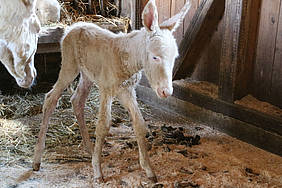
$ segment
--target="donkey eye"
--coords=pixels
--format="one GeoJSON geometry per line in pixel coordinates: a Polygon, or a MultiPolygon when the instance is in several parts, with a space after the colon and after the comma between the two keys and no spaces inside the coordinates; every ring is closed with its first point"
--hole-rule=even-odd
{"type": "Polygon", "coordinates": [[[160,58],[156,56],[153,56],[153,60],[158,61],[160,60],[160,58]]]}

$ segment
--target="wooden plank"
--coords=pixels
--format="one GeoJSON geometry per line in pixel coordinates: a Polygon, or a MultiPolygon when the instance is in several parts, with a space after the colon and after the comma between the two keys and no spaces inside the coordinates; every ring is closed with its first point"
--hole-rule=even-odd
{"type": "Polygon", "coordinates": [[[60,52],[61,51],[60,46],[60,42],[62,37],[64,33],[64,28],[62,27],[53,27],[48,28],[43,28],[43,31],[40,32],[37,49],[37,54],[52,53],[60,52]]]}
{"type": "Polygon", "coordinates": [[[161,23],[166,20],[170,18],[171,12],[171,0],[156,0],[156,4],[158,9],[159,17],[159,23],[161,23]]]}
{"type": "Polygon", "coordinates": [[[54,43],[58,43],[60,42],[62,37],[64,33],[64,28],[62,27],[44,27],[40,33],[38,43],[41,44],[54,43]]]}
{"type": "MultiPolygon", "coordinates": [[[[185,0],[172,0],[171,3],[171,15],[170,15],[171,17],[178,13],[181,10],[185,3],[185,0]]],[[[182,23],[177,29],[174,33],[174,35],[176,39],[178,45],[180,45],[181,42],[184,36],[184,23],[182,23]]]]}
{"type": "Polygon", "coordinates": [[[272,77],[271,92],[270,96],[271,98],[271,102],[276,105],[282,108],[282,10],[282,5],[280,5],[280,13],[278,27],[277,39],[276,43],[275,56],[274,60],[272,77]]]}
{"type": "MultiPolygon", "coordinates": [[[[211,82],[217,85],[218,85],[219,75],[219,68],[221,51],[222,35],[223,29],[223,25],[222,21],[220,21],[218,26],[212,37],[210,42],[207,47],[203,50],[202,54],[198,61],[194,71],[191,77],[196,80],[206,81],[211,82]]],[[[192,6],[193,7],[191,14],[185,22],[185,26],[186,30],[191,21],[191,18],[189,21],[189,17],[192,17],[195,13],[195,12],[200,5],[203,0],[194,0],[192,6]]]]}
{"type": "Polygon", "coordinates": [[[36,54],[45,54],[52,53],[61,52],[60,43],[56,42],[58,43],[43,43],[39,44],[41,43],[38,44],[36,54]]]}
{"type": "Polygon", "coordinates": [[[251,93],[251,90],[253,82],[253,69],[256,56],[258,33],[261,4],[262,0],[244,0],[243,12],[240,30],[239,57],[237,67],[237,75],[235,87],[235,99],[239,99],[248,94],[251,93]]]}
{"type": "Polygon", "coordinates": [[[275,53],[276,41],[278,25],[279,12],[281,0],[270,1],[268,0],[263,0],[262,3],[261,17],[260,22],[259,35],[257,51],[257,56],[255,64],[254,73],[254,81],[253,85],[254,85],[253,91],[255,96],[261,100],[269,100],[270,96],[271,87],[272,79],[271,80],[275,53]]]}
{"type": "Polygon", "coordinates": [[[183,25],[184,23],[183,30],[183,39],[184,37],[184,36],[189,27],[189,25],[190,25],[195,14],[199,6],[198,2],[199,4],[198,0],[191,0],[191,7],[189,11],[185,17],[184,21],[183,25]]]}
{"type": "Polygon", "coordinates": [[[252,74],[253,60],[255,52],[254,50],[256,47],[256,25],[258,18],[254,20],[250,20],[255,16],[251,16],[253,11],[257,16],[260,9],[252,9],[252,0],[227,0],[225,16],[224,23],[224,32],[221,56],[220,70],[219,87],[219,96],[220,98],[229,102],[232,102],[248,93],[249,86],[252,80],[252,74]],[[255,37],[251,36],[254,35],[255,37]]]}
{"type": "Polygon", "coordinates": [[[221,19],[224,12],[225,6],[225,0],[203,0],[200,7],[199,7],[194,16],[188,30],[186,31],[185,36],[179,47],[179,52],[180,56],[176,61],[173,73],[175,79],[181,79],[186,77],[192,74],[204,48],[205,48],[210,41],[212,37],[212,35],[216,29],[221,19]]]}
{"type": "Polygon", "coordinates": [[[221,56],[220,72],[219,87],[219,97],[224,100],[230,102],[234,103],[236,71],[238,59],[239,49],[240,32],[240,28],[242,16],[243,7],[244,5],[242,0],[226,0],[226,8],[224,20],[224,28],[225,26],[224,32],[221,56]]]}
{"type": "Polygon", "coordinates": [[[221,57],[222,39],[224,27],[223,26],[223,22],[220,22],[217,29],[213,35],[211,41],[208,45],[208,47],[204,49],[195,69],[195,70],[192,75],[191,74],[192,79],[202,81],[207,81],[215,84],[218,85],[219,81],[220,59],[221,57]]]}
{"type": "Polygon", "coordinates": [[[146,0],[136,0],[136,4],[135,11],[136,9],[135,16],[135,29],[140,29],[142,26],[142,17],[141,17],[143,9],[144,9],[145,3],[148,1],[146,0]]]}
{"type": "MultiPolygon", "coordinates": [[[[239,114],[240,113],[244,114],[247,110],[251,118],[254,115],[259,117],[266,122],[273,122],[279,121],[276,125],[281,127],[282,121],[281,119],[278,120],[268,116],[251,111],[245,109],[245,111],[241,111],[243,108],[226,102],[221,100],[216,99],[212,99],[208,97],[203,97],[196,94],[186,90],[186,88],[175,88],[173,97],[166,99],[159,99],[154,92],[150,88],[143,86],[139,85],[136,90],[138,98],[144,102],[157,108],[163,110],[167,111],[171,113],[176,113],[181,115],[187,118],[191,118],[197,121],[204,123],[212,128],[226,133],[232,136],[254,145],[263,149],[269,151],[278,155],[282,156],[282,136],[271,131],[262,128],[256,125],[242,121],[237,118],[232,118],[220,113],[213,112],[198,106],[194,105],[196,103],[203,103],[207,102],[213,104],[212,108],[219,109],[222,107],[228,111],[239,110],[239,114]],[[191,101],[194,103],[192,105],[191,101]]],[[[262,127],[267,128],[267,125],[262,127]]],[[[281,128],[280,131],[281,134],[281,128]]]]}

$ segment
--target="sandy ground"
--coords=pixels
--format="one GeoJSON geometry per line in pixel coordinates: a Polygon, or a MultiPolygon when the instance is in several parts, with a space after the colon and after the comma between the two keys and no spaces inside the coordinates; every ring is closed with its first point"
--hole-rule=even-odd
{"type": "MultiPolygon", "coordinates": [[[[105,178],[105,183],[93,183],[93,173],[91,167],[91,156],[84,152],[83,148],[80,144],[82,138],[78,138],[75,142],[70,138],[68,144],[62,141],[55,147],[47,146],[40,172],[31,171],[32,156],[29,157],[17,158],[11,156],[4,160],[0,161],[0,187],[8,188],[55,187],[66,187],[70,188],[91,187],[167,187],[243,187],[282,187],[282,158],[235,139],[211,129],[199,123],[171,114],[161,113],[157,111],[153,110],[152,114],[148,115],[144,114],[146,121],[149,126],[148,145],[151,160],[158,178],[158,183],[154,184],[147,179],[145,174],[138,162],[138,150],[131,125],[117,121],[111,129],[110,134],[107,138],[103,153],[103,162],[102,166],[105,178]],[[198,135],[201,137],[199,145],[189,146],[181,143],[173,142],[164,142],[165,135],[168,133],[179,130],[186,136],[193,136],[198,135]],[[8,163],[6,162],[13,159],[13,162],[8,163]]],[[[42,114],[36,116],[23,118],[20,120],[23,125],[32,122],[33,125],[39,125],[42,114]]],[[[63,116],[71,115],[71,110],[64,112],[63,116]]],[[[55,120],[51,120],[51,124],[57,124],[55,120]]],[[[2,156],[5,151],[1,151],[2,156]]]]}

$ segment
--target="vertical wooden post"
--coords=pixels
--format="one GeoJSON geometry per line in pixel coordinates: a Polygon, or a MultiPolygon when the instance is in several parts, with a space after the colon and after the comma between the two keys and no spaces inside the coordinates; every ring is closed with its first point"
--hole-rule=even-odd
{"type": "Polygon", "coordinates": [[[249,90],[252,79],[253,71],[253,63],[254,59],[257,40],[257,36],[259,15],[259,11],[261,3],[261,0],[226,0],[226,8],[224,22],[224,32],[220,67],[219,90],[219,95],[220,99],[233,103],[237,99],[247,94],[249,90]]]}
{"type": "Polygon", "coordinates": [[[130,14],[131,24],[131,29],[134,30],[136,29],[136,21],[137,19],[136,14],[137,10],[136,12],[137,8],[137,0],[130,0],[132,1],[130,9],[131,10],[130,14]]]}
{"type": "Polygon", "coordinates": [[[282,61],[281,63],[282,57],[282,10],[282,1],[280,4],[280,12],[278,25],[277,34],[276,44],[274,61],[272,71],[273,69],[272,75],[271,94],[271,102],[276,105],[282,108],[282,61]]]}
{"type": "Polygon", "coordinates": [[[92,0],[88,0],[88,11],[91,15],[92,14],[94,13],[93,8],[93,4],[92,0]]]}
{"type": "Polygon", "coordinates": [[[104,5],[104,0],[99,0],[99,4],[102,17],[103,16],[105,16],[105,12],[104,10],[105,6],[104,8],[105,3],[104,5]]]}
{"type": "MultiPolygon", "coordinates": [[[[273,84],[277,84],[273,80],[276,76],[274,70],[277,71],[279,67],[275,67],[275,65],[278,65],[279,58],[277,59],[281,50],[281,41],[282,41],[280,36],[282,31],[280,27],[282,22],[280,20],[282,19],[281,15],[279,17],[279,13],[281,14],[281,0],[270,1],[268,0],[262,0],[262,8],[261,15],[259,36],[256,62],[254,72],[254,81],[253,94],[261,100],[267,101],[271,102],[271,100],[274,96],[272,94],[272,88],[273,84]]],[[[282,96],[281,91],[281,86],[280,89],[280,96],[282,96]]]]}
{"type": "MultiPolygon", "coordinates": [[[[171,15],[169,16],[173,17],[175,15],[181,10],[185,3],[185,0],[172,0],[171,3],[171,7],[170,5],[171,11],[171,15]]],[[[179,46],[184,37],[184,21],[177,29],[174,33],[174,35],[176,38],[176,39],[178,46],[179,46]]]]}
{"type": "Polygon", "coordinates": [[[141,0],[136,0],[135,6],[136,4],[135,11],[135,29],[140,29],[142,25],[141,15],[142,13],[140,9],[141,9],[141,0]]]}
{"type": "Polygon", "coordinates": [[[149,0],[134,0],[136,1],[135,4],[135,29],[140,29],[142,26],[142,12],[145,6],[148,1],[149,0]]]}

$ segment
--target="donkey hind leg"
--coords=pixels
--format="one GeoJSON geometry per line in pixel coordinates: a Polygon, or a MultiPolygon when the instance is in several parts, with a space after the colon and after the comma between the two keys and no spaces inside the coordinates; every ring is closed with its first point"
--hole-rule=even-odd
{"type": "Polygon", "coordinates": [[[147,177],[152,181],[157,183],[157,179],[155,174],[152,169],[148,155],[147,150],[145,138],[145,136],[147,132],[144,120],[140,111],[138,107],[138,104],[136,100],[136,95],[135,91],[133,87],[129,87],[131,88],[123,89],[120,93],[118,97],[121,102],[129,111],[131,115],[133,121],[133,125],[134,131],[136,135],[139,149],[139,153],[140,159],[139,157],[141,167],[145,170],[147,177]]]}
{"type": "Polygon", "coordinates": [[[86,147],[86,151],[90,154],[92,155],[93,151],[93,144],[91,143],[87,127],[86,128],[84,117],[84,109],[86,100],[90,92],[90,89],[92,85],[92,83],[86,76],[81,73],[79,84],[74,94],[71,99],[72,104],[75,115],[77,119],[80,130],[82,136],[83,142],[84,147],[86,147]]]}
{"type": "Polygon", "coordinates": [[[45,146],[46,132],[47,132],[49,120],[51,115],[56,107],[57,102],[65,88],[75,79],[79,72],[77,68],[71,64],[66,64],[62,63],[62,67],[57,81],[53,88],[50,92],[46,94],[44,103],[43,108],[43,118],[42,123],[40,127],[40,131],[38,137],[38,141],[35,147],[34,159],[33,164],[33,170],[37,172],[40,168],[41,160],[45,146]],[[71,68],[69,67],[72,66],[71,68]]]}
{"type": "Polygon", "coordinates": [[[96,138],[94,150],[92,158],[92,164],[94,172],[94,181],[99,182],[103,182],[104,180],[101,168],[101,156],[102,148],[104,143],[105,137],[108,133],[110,126],[111,114],[111,110],[112,96],[109,94],[112,92],[106,91],[100,88],[100,105],[99,110],[98,123],[96,127],[96,138]]]}

